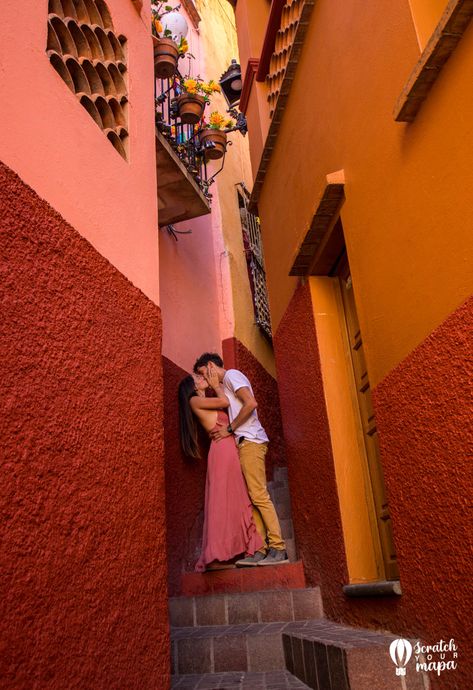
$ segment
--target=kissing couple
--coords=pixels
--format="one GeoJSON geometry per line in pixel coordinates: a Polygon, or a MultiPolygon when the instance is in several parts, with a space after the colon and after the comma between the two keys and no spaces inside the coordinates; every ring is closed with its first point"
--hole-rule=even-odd
{"type": "Polygon", "coordinates": [[[207,468],[202,551],[195,569],[199,572],[237,566],[241,567],[275,565],[289,562],[277,514],[268,492],[266,480],[265,461],[269,440],[258,418],[257,406],[250,380],[241,372],[234,369],[225,370],[221,357],[215,353],[205,353],[198,358],[194,365],[193,374],[186,377],[180,382],[178,390],[181,444],[185,455],[199,459],[198,422],[211,436],[207,468]],[[214,397],[206,397],[207,388],[213,389],[214,397]]]}

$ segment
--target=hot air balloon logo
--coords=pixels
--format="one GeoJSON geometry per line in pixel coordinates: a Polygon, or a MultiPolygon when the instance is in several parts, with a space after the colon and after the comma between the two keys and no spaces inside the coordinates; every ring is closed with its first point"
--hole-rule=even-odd
{"type": "Polygon", "coordinates": [[[412,655],[412,644],[407,640],[402,638],[398,638],[391,643],[389,649],[390,656],[393,662],[396,666],[396,675],[401,676],[407,675],[405,667],[409,661],[412,655]]]}

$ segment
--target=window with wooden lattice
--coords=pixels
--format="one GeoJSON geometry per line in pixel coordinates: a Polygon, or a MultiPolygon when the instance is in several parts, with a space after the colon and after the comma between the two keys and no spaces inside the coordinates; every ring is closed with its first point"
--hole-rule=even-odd
{"type": "Polygon", "coordinates": [[[263,250],[259,220],[257,216],[249,211],[249,195],[244,185],[239,185],[237,190],[244,248],[247,264],[248,273],[254,308],[255,322],[265,337],[271,340],[272,336],[271,323],[264,262],[263,250]]]}
{"type": "Polygon", "coordinates": [[[75,95],[81,105],[100,128],[119,154],[126,160],[128,156],[128,97],[127,82],[126,37],[115,33],[112,18],[105,0],[48,0],[48,15],[47,52],[51,65],[75,95]]]}

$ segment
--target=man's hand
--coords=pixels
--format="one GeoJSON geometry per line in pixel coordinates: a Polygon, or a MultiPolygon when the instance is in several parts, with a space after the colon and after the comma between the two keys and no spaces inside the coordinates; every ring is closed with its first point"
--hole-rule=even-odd
{"type": "Polygon", "coordinates": [[[228,436],[232,435],[227,430],[226,426],[220,422],[217,422],[217,426],[218,428],[211,431],[210,434],[212,440],[217,442],[228,436]]]}

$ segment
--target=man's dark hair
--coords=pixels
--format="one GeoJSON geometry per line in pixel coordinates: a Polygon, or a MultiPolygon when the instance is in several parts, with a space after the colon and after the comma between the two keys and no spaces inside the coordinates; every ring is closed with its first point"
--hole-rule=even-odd
{"type": "Polygon", "coordinates": [[[194,365],[193,369],[194,373],[199,373],[198,370],[201,367],[207,366],[209,362],[213,362],[217,367],[223,367],[223,361],[221,357],[216,353],[204,353],[197,359],[194,365]]]}

